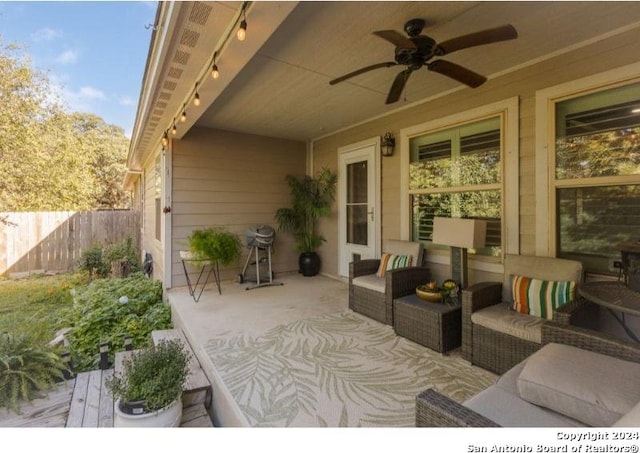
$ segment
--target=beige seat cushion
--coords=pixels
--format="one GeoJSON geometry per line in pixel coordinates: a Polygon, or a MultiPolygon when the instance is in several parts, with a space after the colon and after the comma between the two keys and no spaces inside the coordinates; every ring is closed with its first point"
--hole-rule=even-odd
{"type": "Polygon", "coordinates": [[[475,312],[471,316],[472,323],[482,326],[488,329],[510,335],[528,341],[537,343],[541,343],[542,329],[543,319],[538,317],[520,313],[510,310],[506,304],[501,303],[484,308],[475,312]]]}
{"type": "Polygon", "coordinates": [[[370,274],[358,277],[357,277],[352,280],[353,285],[365,288],[382,293],[386,292],[385,291],[385,287],[386,283],[384,277],[379,277],[375,274],[370,274]]]}
{"type": "Polygon", "coordinates": [[[517,382],[519,395],[526,401],[552,410],[593,427],[610,427],[631,410],[640,399],[640,364],[628,361],[563,344],[549,343],[528,358],[517,382]]]}

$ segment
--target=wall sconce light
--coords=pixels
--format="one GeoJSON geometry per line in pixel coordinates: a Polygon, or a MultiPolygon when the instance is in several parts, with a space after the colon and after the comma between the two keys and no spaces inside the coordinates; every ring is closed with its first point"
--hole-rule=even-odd
{"type": "Polygon", "coordinates": [[[395,138],[391,132],[386,132],[382,139],[381,146],[381,151],[383,156],[392,156],[394,151],[395,143],[395,138]]]}

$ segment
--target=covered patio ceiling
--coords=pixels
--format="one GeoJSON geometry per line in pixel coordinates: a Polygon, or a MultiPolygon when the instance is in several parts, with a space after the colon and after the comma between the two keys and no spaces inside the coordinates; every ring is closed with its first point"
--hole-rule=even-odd
{"type": "Polygon", "coordinates": [[[412,74],[398,102],[387,105],[385,100],[394,78],[405,66],[376,69],[331,87],[330,80],[365,66],[393,60],[395,46],[371,33],[377,30],[396,30],[402,34],[405,21],[420,17],[427,22],[423,33],[440,42],[465,34],[510,23],[518,32],[518,39],[458,51],[442,57],[491,79],[503,74],[639,26],[640,2],[549,2],[447,2],[347,2],[347,1],[259,2],[164,2],[160,4],[145,75],[129,158],[129,169],[139,169],[149,153],[158,147],[162,135],[176,123],[178,140],[194,125],[259,135],[305,141],[328,134],[378,116],[441,96],[456,90],[474,90],[447,77],[423,68],[412,74]],[[248,24],[246,41],[235,40],[235,29],[244,16],[248,24]],[[209,75],[215,51],[221,76],[214,81],[209,75]],[[202,103],[198,108],[192,105],[196,82],[202,103]],[[185,124],[178,121],[183,110],[188,114],[185,124]]]}

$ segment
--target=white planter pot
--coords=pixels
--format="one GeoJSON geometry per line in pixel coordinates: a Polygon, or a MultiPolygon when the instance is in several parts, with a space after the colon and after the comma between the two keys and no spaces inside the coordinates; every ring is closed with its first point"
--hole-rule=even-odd
{"type": "Polygon", "coordinates": [[[132,415],[124,413],[120,409],[120,399],[116,400],[114,410],[114,427],[130,427],[134,428],[153,427],[179,427],[181,421],[182,411],[182,398],[179,398],[168,406],[155,412],[138,415],[132,415]]]}

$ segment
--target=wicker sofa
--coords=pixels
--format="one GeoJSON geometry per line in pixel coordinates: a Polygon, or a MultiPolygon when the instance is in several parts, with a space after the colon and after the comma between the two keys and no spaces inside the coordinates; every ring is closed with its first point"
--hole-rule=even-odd
{"type": "MultiPolygon", "coordinates": [[[[498,374],[505,372],[541,348],[541,330],[546,320],[536,316],[520,313],[510,309],[513,300],[510,285],[511,275],[522,275],[543,280],[557,280],[574,281],[579,285],[583,280],[583,265],[578,261],[546,257],[519,255],[506,255],[504,262],[504,275],[503,282],[482,282],[462,290],[462,357],[474,364],[498,374]]],[[[553,314],[553,319],[560,323],[569,324],[575,316],[579,315],[579,309],[585,305],[578,299],[576,286],[576,297],[574,301],[559,307],[553,314]]]]}
{"type": "Polygon", "coordinates": [[[551,321],[543,325],[542,332],[544,347],[500,377],[493,385],[461,404],[431,389],[424,391],[416,398],[416,426],[421,427],[596,427],[640,427],[640,344],[617,340],[589,329],[564,325],[551,321]]]}
{"type": "Polygon", "coordinates": [[[428,268],[422,267],[424,250],[421,244],[417,242],[389,239],[382,248],[384,252],[399,255],[412,255],[412,267],[388,270],[383,277],[376,276],[380,263],[380,259],[367,259],[351,262],[349,266],[349,309],[388,325],[393,325],[393,299],[405,296],[414,293],[417,286],[424,284],[430,280],[430,272],[428,268]]]}

